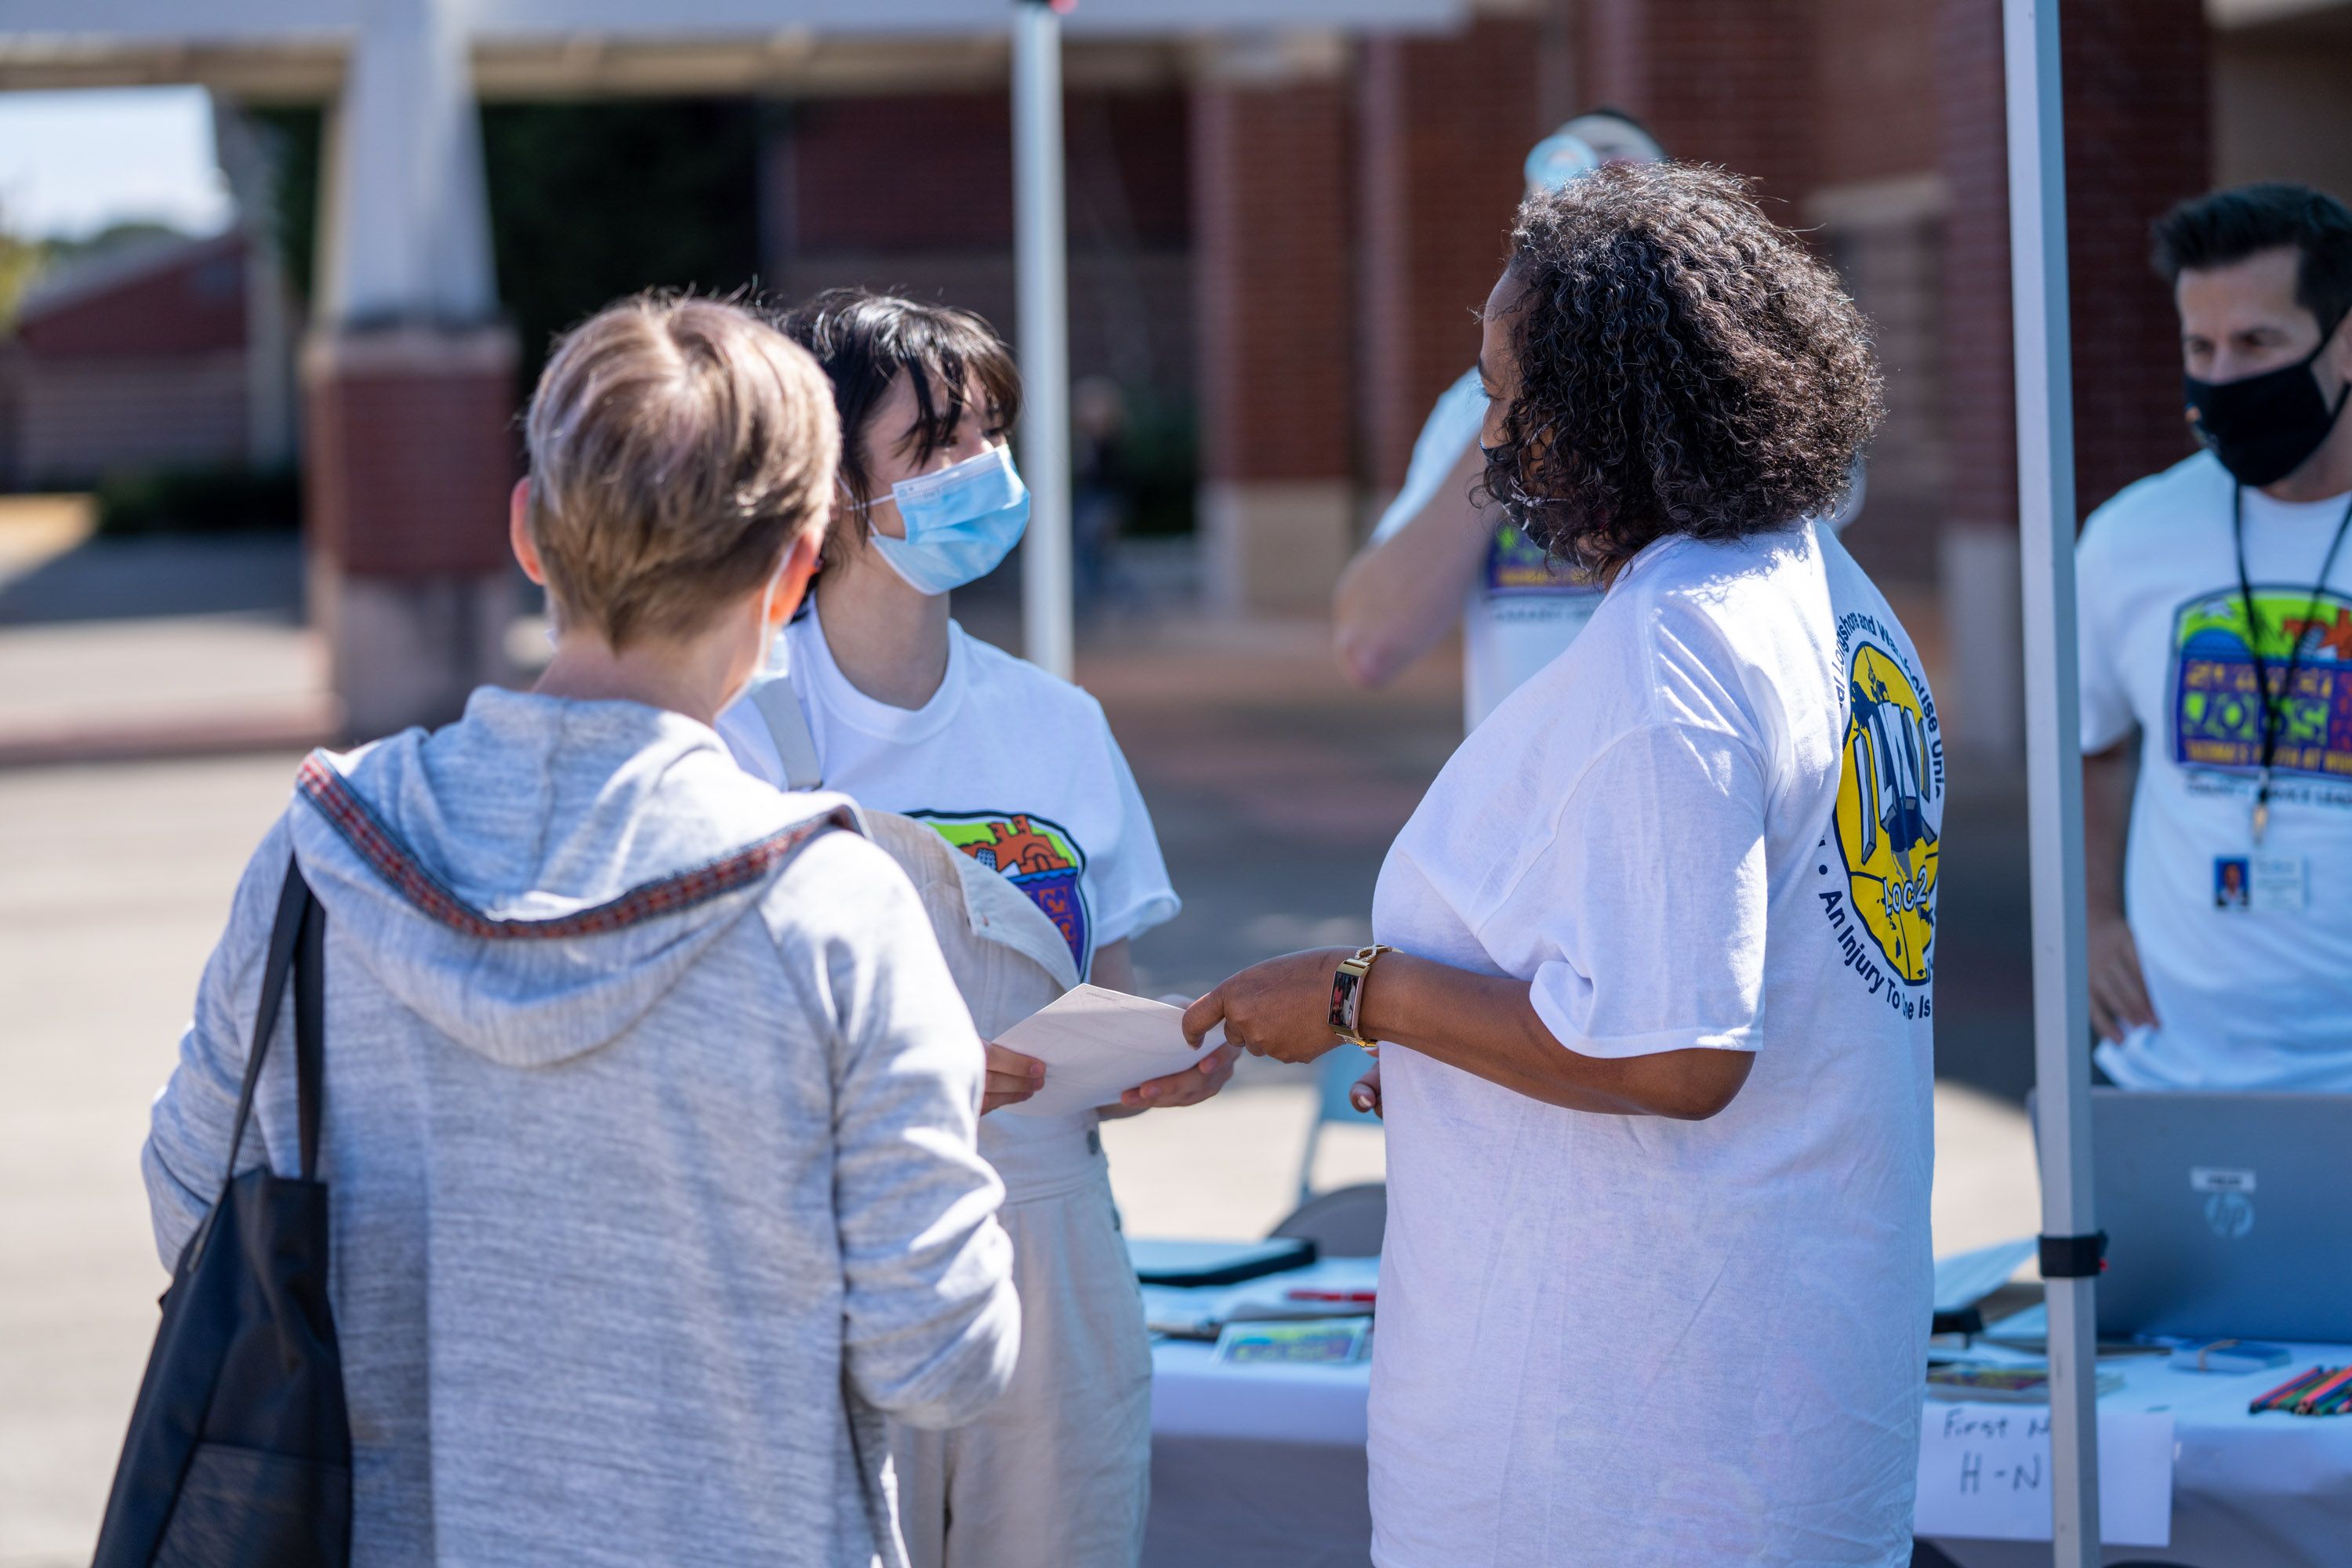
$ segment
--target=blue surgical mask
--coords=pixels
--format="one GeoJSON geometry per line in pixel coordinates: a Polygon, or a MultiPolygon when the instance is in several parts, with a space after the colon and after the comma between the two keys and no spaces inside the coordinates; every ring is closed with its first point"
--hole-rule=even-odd
{"type": "Polygon", "coordinates": [[[1001,445],[952,466],[898,482],[891,490],[905,527],[904,539],[873,532],[869,540],[886,563],[909,585],[926,595],[940,595],[973,582],[995,569],[1023,535],[1030,514],[1030,496],[1014,468],[1009,449],[1001,445]]]}

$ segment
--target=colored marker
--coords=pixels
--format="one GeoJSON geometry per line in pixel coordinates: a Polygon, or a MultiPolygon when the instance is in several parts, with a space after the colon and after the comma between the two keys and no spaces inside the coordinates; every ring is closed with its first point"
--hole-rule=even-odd
{"type": "Polygon", "coordinates": [[[2304,1390],[2324,1380],[2334,1370],[2320,1366],[2299,1373],[2265,1394],[2250,1402],[2249,1412],[2253,1415],[2289,1403],[2304,1390]]]}
{"type": "Polygon", "coordinates": [[[2313,1414],[2318,1402],[2352,1384],[2352,1366],[2340,1370],[2302,1395],[2294,1405],[2295,1413],[2307,1415],[2313,1414]]]}

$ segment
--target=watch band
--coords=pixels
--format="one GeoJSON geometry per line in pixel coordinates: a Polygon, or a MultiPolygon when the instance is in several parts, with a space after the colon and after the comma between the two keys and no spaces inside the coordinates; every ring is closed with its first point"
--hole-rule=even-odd
{"type": "Polygon", "coordinates": [[[1376,1043],[1365,1037],[1360,1026],[1362,994],[1370,968],[1380,956],[1395,950],[1386,944],[1374,944],[1363,948],[1340,962],[1334,973],[1328,1018],[1329,1026],[1339,1037],[1367,1050],[1374,1050],[1376,1043]]]}

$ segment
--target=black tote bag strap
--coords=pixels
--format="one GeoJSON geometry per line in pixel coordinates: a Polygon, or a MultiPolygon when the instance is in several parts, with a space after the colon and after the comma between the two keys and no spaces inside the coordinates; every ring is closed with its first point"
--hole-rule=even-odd
{"type": "Polygon", "coordinates": [[[323,1071],[323,951],[324,916],[295,860],[290,858],[270,935],[250,1047],[235,1119],[225,1181],[235,1180],[237,1156],[280,1007],[289,967],[295,969],[297,1085],[303,1179],[314,1177],[323,1071]],[[298,942],[301,950],[299,964],[296,963],[298,942]]]}
{"type": "Polygon", "coordinates": [[[307,898],[301,922],[294,977],[298,1110],[300,1175],[305,1182],[315,1181],[322,1109],[323,1069],[325,911],[314,896],[307,898]]]}

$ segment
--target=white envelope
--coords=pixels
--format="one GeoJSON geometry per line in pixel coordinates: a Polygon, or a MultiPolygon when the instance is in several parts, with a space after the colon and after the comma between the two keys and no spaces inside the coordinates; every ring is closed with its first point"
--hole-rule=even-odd
{"type": "Polygon", "coordinates": [[[1115,1103],[1126,1089],[1196,1064],[1223,1040],[1222,1025],[1213,1030],[1198,1051],[1186,1045],[1181,1027],[1182,1008],[1091,985],[1080,985],[998,1036],[997,1044],[1047,1064],[1043,1088],[1027,1100],[1003,1109],[995,1114],[1065,1115],[1115,1103]]]}

